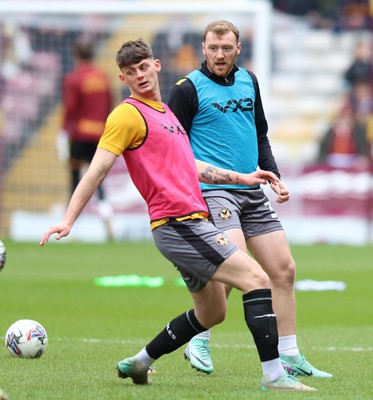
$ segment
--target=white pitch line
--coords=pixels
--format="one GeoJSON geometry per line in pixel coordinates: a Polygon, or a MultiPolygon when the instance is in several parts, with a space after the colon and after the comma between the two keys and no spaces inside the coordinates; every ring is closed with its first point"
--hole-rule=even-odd
{"type": "MultiPolygon", "coordinates": [[[[148,339],[108,339],[86,338],[76,338],[72,339],[68,338],[49,338],[50,341],[63,342],[68,342],[68,341],[89,343],[96,344],[110,343],[121,344],[144,344],[148,339]]],[[[334,346],[320,347],[312,346],[311,350],[320,351],[328,351],[332,352],[336,351],[357,352],[369,352],[373,351],[373,347],[356,347],[340,346],[342,347],[334,346]]],[[[221,344],[214,342],[216,343],[211,344],[211,347],[221,348],[240,349],[254,349],[257,348],[253,345],[241,345],[237,344],[231,345],[225,344],[221,344]]]]}

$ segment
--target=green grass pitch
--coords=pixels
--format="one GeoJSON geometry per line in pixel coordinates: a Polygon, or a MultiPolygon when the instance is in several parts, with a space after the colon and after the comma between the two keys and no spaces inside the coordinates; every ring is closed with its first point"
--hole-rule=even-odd
{"type": "Polygon", "coordinates": [[[344,281],[347,285],[346,291],[296,292],[298,313],[298,344],[309,360],[320,368],[333,373],[334,379],[318,380],[310,378],[301,380],[319,390],[314,393],[261,392],[258,388],[261,375],[261,368],[252,338],[244,323],[240,292],[234,291],[229,299],[227,321],[213,329],[211,346],[215,372],[208,377],[193,370],[183,358],[183,348],[163,357],[154,364],[158,374],[153,376],[153,384],[145,387],[132,385],[132,381],[118,379],[114,368],[118,361],[137,352],[172,318],[191,307],[191,300],[186,289],[175,284],[178,274],[171,264],[164,259],[152,243],[125,243],[87,244],[63,241],[57,243],[53,240],[43,248],[36,243],[15,243],[9,240],[3,240],[7,248],[7,261],[4,269],[0,274],[0,332],[3,342],[0,352],[0,386],[9,396],[10,400],[54,400],[181,399],[316,399],[339,400],[347,397],[362,400],[373,399],[372,375],[373,371],[373,247],[318,246],[292,246],[297,265],[297,280],[307,279],[344,281]],[[49,336],[49,344],[45,354],[38,360],[17,359],[11,356],[4,344],[5,332],[12,323],[21,318],[35,319],[45,327],[49,336]],[[164,276],[165,284],[159,288],[136,287],[101,287],[94,285],[94,277],[127,275],[164,276]]]}

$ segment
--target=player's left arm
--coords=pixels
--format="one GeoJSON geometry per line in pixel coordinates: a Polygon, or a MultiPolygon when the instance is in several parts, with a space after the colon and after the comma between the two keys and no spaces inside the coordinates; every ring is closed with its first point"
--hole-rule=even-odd
{"type": "Polygon", "coordinates": [[[282,203],[287,202],[290,198],[290,194],[287,186],[284,182],[280,180],[281,176],[274,157],[268,137],[268,127],[267,123],[262,106],[261,100],[259,102],[259,113],[257,113],[255,118],[257,130],[258,144],[258,149],[259,155],[258,164],[260,168],[271,171],[275,174],[278,179],[277,182],[270,182],[272,189],[277,195],[276,203],[282,203]]]}
{"type": "Polygon", "coordinates": [[[278,184],[279,181],[276,175],[272,172],[259,169],[249,174],[241,173],[221,168],[211,164],[199,160],[195,160],[196,164],[199,182],[205,182],[203,183],[224,185],[231,184],[238,184],[250,186],[255,186],[261,184],[266,184],[269,182],[274,185],[278,184]]]}
{"type": "Polygon", "coordinates": [[[252,79],[255,91],[255,98],[254,107],[255,113],[254,117],[257,136],[258,150],[258,165],[261,169],[273,172],[280,180],[281,176],[277,164],[272,151],[268,136],[268,125],[265,114],[261,97],[259,85],[258,80],[255,74],[251,72],[249,72],[252,79]]]}

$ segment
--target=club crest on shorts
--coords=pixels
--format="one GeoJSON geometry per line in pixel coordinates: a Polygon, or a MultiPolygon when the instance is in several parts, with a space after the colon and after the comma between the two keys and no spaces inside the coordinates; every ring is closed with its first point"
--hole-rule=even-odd
{"type": "Polygon", "coordinates": [[[232,218],[232,213],[230,209],[226,208],[220,208],[218,212],[218,218],[221,220],[228,220],[232,218]]]}
{"type": "Polygon", "coordinates": [[[216,243],[221,246],[227,246],[230,242],[229,238],[222,233],[220,233],[220,234],[216,236],[216,243]]]}

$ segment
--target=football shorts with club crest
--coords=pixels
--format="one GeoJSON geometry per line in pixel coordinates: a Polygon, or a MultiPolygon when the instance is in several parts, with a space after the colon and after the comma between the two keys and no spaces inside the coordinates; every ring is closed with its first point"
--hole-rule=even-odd
{"type": "Polygon", "coordinates": [[[258,188],[259,189],[241,190],[234,191],[218,190],[204,191],[203,196],[208,206],[210,214],[210,219],[217,228],[223,231],[236,228],[242,229],[245,239],[283,229],[282,225],[275,211],[272,207],[268,198],[262,189],[258,188]]]}
{"type": "Polygon", "coordinates": [[[202,290],[220,265],[231,255],[238,250],[237,246],[223,232],[218,229],[211,223],[203,219],[190,219],[179,221],[173,219],[168,222],[152,230],[153,237],[156,245],[160,252],[169,260],[173,263],[180,273],[187,287],[190,292],[197,292],[202,290]]]}

